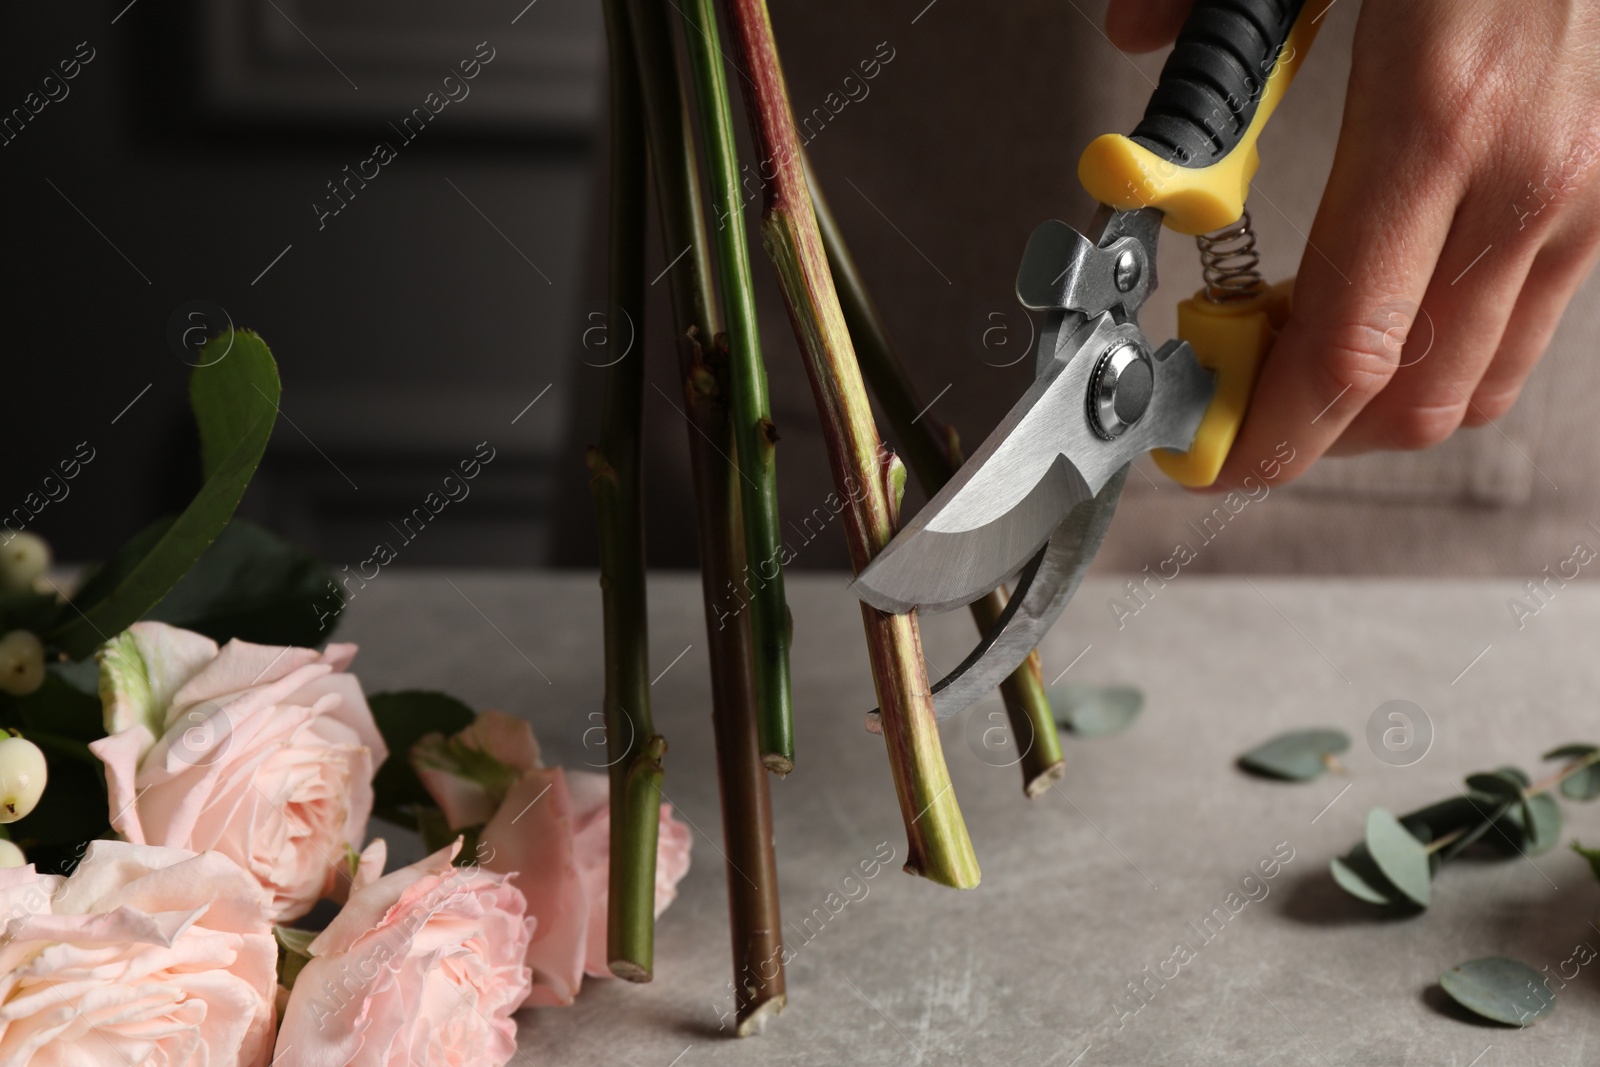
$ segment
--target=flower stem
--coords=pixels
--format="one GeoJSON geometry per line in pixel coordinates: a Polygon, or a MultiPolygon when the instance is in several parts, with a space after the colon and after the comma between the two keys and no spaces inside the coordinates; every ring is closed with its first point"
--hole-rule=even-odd
{"type": "Polygon", "coordinates": [[[730,100],[713,0],[694,0],[684,37],[694,79],[716,225],[715,241],[722,299],[727,318],[730,409],[739,466],[747,481],[740,491],[746,558],[756,564],[753,576],[746,565],[743,584],[749,595],[760,752],[765,765],[781,777],[795,766],[789,653],[791,633],[782,572],[785,555],[781,537],[775,467],[776,430],[771,419],[765,369],[763,365],[749,251],[743,221],[743,200],[730,100]]]}
{"type": "MultiPolygon", "coordinates": [[[[640,354],[615,361],[606,370],[600,444],[587,452],[597,510],[605,636],[605,713],[611,784],[610,801],[611,822],[607,959],[617,977],[646,982],[652,975],[655,874],[664,739],[654,733],[650,711],[640,455],[644,360],[640,354]]],[[[605,0],[610,59],[611,139],[609,226],[609,298],[613,311],[628,315],[637,330],[644,317],[644,238],[647,165],[640,84],[629,51],[630,28],[620,0],[605,0]]]]}
{"type": "MultiPolygon", "coordinates": [[[[741,468],[726,459],[737,452],[730,419],[728,358],[718,332],[694,144],[684,96],[684,73],[678,69],[673,37],[660,0],[627,0],[638,68],[645,91],[645,113],[665,248],[689,250],[684,263],[669,274],[696,504],[698,538],[712,685],[712,717],[717,753],[736,998],[736,1031],[741,1037],[758,1031],[767,1017],[781,1011],[786,1002],[782,940],[768,790],[757,734],[757,693],[752,670],[752,613],[725,610],[718,605],[745,575],[746,546],[741,519],[741,468]]],[[[770,484],[776,476],[769,465],[758,477],[770,484]]]]}
{"type": "MultiPolygon", "coordinates": [[[[836,487],[845,504],[845,529],[853,566],[858,573],[888,543],[896,529],[904,468],[880,440],[812,210],[799,145],[765,0],[727,0],[727,9],[745,78],[740,82],[767,186],[762,225],[763,244],[774,265],[806,363],[836,487]]],[[[944,760],[932,704],[916,614],[889,615],[862,604],[863,619],[893,777],[909,840],[906,869],[947,885],[969,889],[979,882],[978,866],[944,760]]]]}
{"type": "MultiPolygon", "coordinates": [[[[808,163],[806,172],[813,206],[848,330],[865,376],[926,495],[932,497],[959,469],[963,461],[958,434],[924,403],[896,349],[808,163]]],[[[1025,796],[1036,797],[1064,775],[1065,765],[1057,728],[1042,679],[1039,655],[1034,650],[1000,686],[1014,744],[1019,748],[1025,796]]],[[[1005,608],[1006,592],[1002,587],[973,602],[969,608],[980,633],[987,634],[1005,608]]]]}

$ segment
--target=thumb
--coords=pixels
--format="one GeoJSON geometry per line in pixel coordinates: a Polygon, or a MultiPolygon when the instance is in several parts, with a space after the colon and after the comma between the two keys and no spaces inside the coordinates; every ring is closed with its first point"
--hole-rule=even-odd
{"type": "Polygon", "coordinates": [[[1106,32],[1114,44],[1124,51],[1137,53],[1153,51],[1173,42],[1192,6],[1194,0],[1111,0],[1106,15],[1106,32]]]}

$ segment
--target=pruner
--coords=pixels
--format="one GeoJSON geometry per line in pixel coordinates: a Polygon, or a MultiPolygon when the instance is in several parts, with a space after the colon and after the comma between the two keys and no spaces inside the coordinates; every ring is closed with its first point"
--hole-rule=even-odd
{"type": "Polygon", "coordinates": [[[1027,241],[1015,288],[1023,306],[1045,314],[1035,357],[1036,379],[978,450],[856,579],[853,587],[862,600],[888,613],[942,611],[968,604],[1011,579],[1013,590],[1003,614],[966,659],[932,688],[936,715],[946,719],[996,688],[1033,650],[1071,599],[1106,532],[1132,460],[1148,450],[1161,471],[1186,487],[1213,484],[1240,427],[1262,359],[1287,316],[1292,280],[1269,287],[1261,281],[1245,198],[1258,164],[1257,139],[1307,53],[1330,0],[1197,0],[1133,135],[1104,135],[1091,142],[1079,161],[1079,179],[1100,205],[1086,234],[1056,220],[1041,224],[1027,241]],[[1206,286],[1178,306],[1178,338],[1153,346],[1138,324],[1139,310],[1156,287],[1156,245],[1163,226],[1198,238],[1206,286]]]}

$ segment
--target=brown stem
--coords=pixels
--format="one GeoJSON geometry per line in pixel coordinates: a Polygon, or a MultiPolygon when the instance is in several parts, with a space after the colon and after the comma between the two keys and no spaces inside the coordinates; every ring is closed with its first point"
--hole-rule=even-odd
{"type": "MultiPolygon", "coordinates": [[[[787,93],[764,0],[726,0],[745,79],[740,80],[756,144],[763,158],[758,172],[768,180],[762,225],[763,244],[775,267],[806,364],[837,490],[845,505],[845,533],[853,565],[858,573],[893,537],[905,469],[880,440],[812,210],[787,93]]],[[[943,757],[922,651],[916,614],[889,615],[862,604],[863,619],[892,773],[908,836],[907,870],[954,887],[971,888],[979,882],[978,866],[943,757]]]]}
{"type": "MultiPolygon", "coordinates": [[[[806,173],[816,217],[849,332],[866,378],[885,413],[925,494],[931,498],[959,469],[963,460],[958,434],[924,403],[899,355],[808,163],[806,173]]],[[[1025,795],[1036,798],[1065,773],[1065,765],[1059,735],[1042,679],[1039,656],[1034,650],[1000,686],[1021,768],[1025,795]]],[[[1004,611],[1007,595],[1003,586],[972,603],[969,608],[980,633],[987,634],[1004,611]]]]}
{"type": "MultiPolygon", "coordinates": [[[[1600,751],[1574,760],[1545,778],[1531,784],[1522,791],[1525,798],[1545,793],[1576,773],[1600,762],[1600,751]]],[[[1426,851],[1431,853],[1447,847],[1460,839],[1470,831],[1478,831],[1481,836],[1482,829],[1492,824],[1507,812],[1516,802],[1507,800],[1491,815],[1475,824],[1462,826],[1428,843],[1426,851]]]]}
{"type": "Polygon", "coordinates": [[[638,68],[645,90],[645,107],[664,248],[690,250],[669,276],[695,494],[698,541],[712,683],[712,716],[718,765],[735,989],[735,1025],[739,1037],[758,1032],[766,1018],[781,1011],[786,1002],[782,941],[768,787],[757,739],[757,693],[752,670],[752,619],[748,612],[727,610],[722,598],[745,576],[745,546],[741,518],[741,470],[726,458],[738,454],[730,418],[728,361],[725,348],[714,343],[718,330],[697,164],[685,97],[685,74],[677,65],[672,33],[659,0],[627,0],[638,68]]]}
{"type": "MultiPolygon", "coordinates": [[[[712,712],[720,788],[735,988],[736,1030],[739,1037],[759,1033],[767,1018],[782,1012],[786,1002],[783,941],[772,830],[768,777],[763,766],[756,726],[756,695],[750,670],[751,644],[746,614],[718,611],[717,598],[729,580],[741,573],[744,559],[736,473],[710,446],[691,449],[699,513],[702,574],[712,672],[712,712]]],[[[685,397],[696,425],[721,447],[733,448],[727,408],[725,354],[718,351],[691,367],[685,378],[685,397]]]]}

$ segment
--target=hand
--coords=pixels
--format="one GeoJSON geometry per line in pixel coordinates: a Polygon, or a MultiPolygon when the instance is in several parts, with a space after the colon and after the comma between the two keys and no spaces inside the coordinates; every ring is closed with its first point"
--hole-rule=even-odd
{"type": "MultiPolygon", "coordinates": [[[[1425,448],[1448,438],[1458,426],[1484,424],[1509,411],[1600,247],[1600,5],[1592,0],[1365,0],[1359,16],[1350,82],[1335,160],[1299,269],[1292,316],[1264,363],[1250,410],[1218,484],[1235,484],[1285,440],[1295,451],[1281,478],[1295,478],[1322,455],[1425,448]]],[[[1113,0],[1107,16],[1107,33],[1124,50],[1147,51],[1171,43],[1188,12],[1191,0],[1113,0]]]]}

